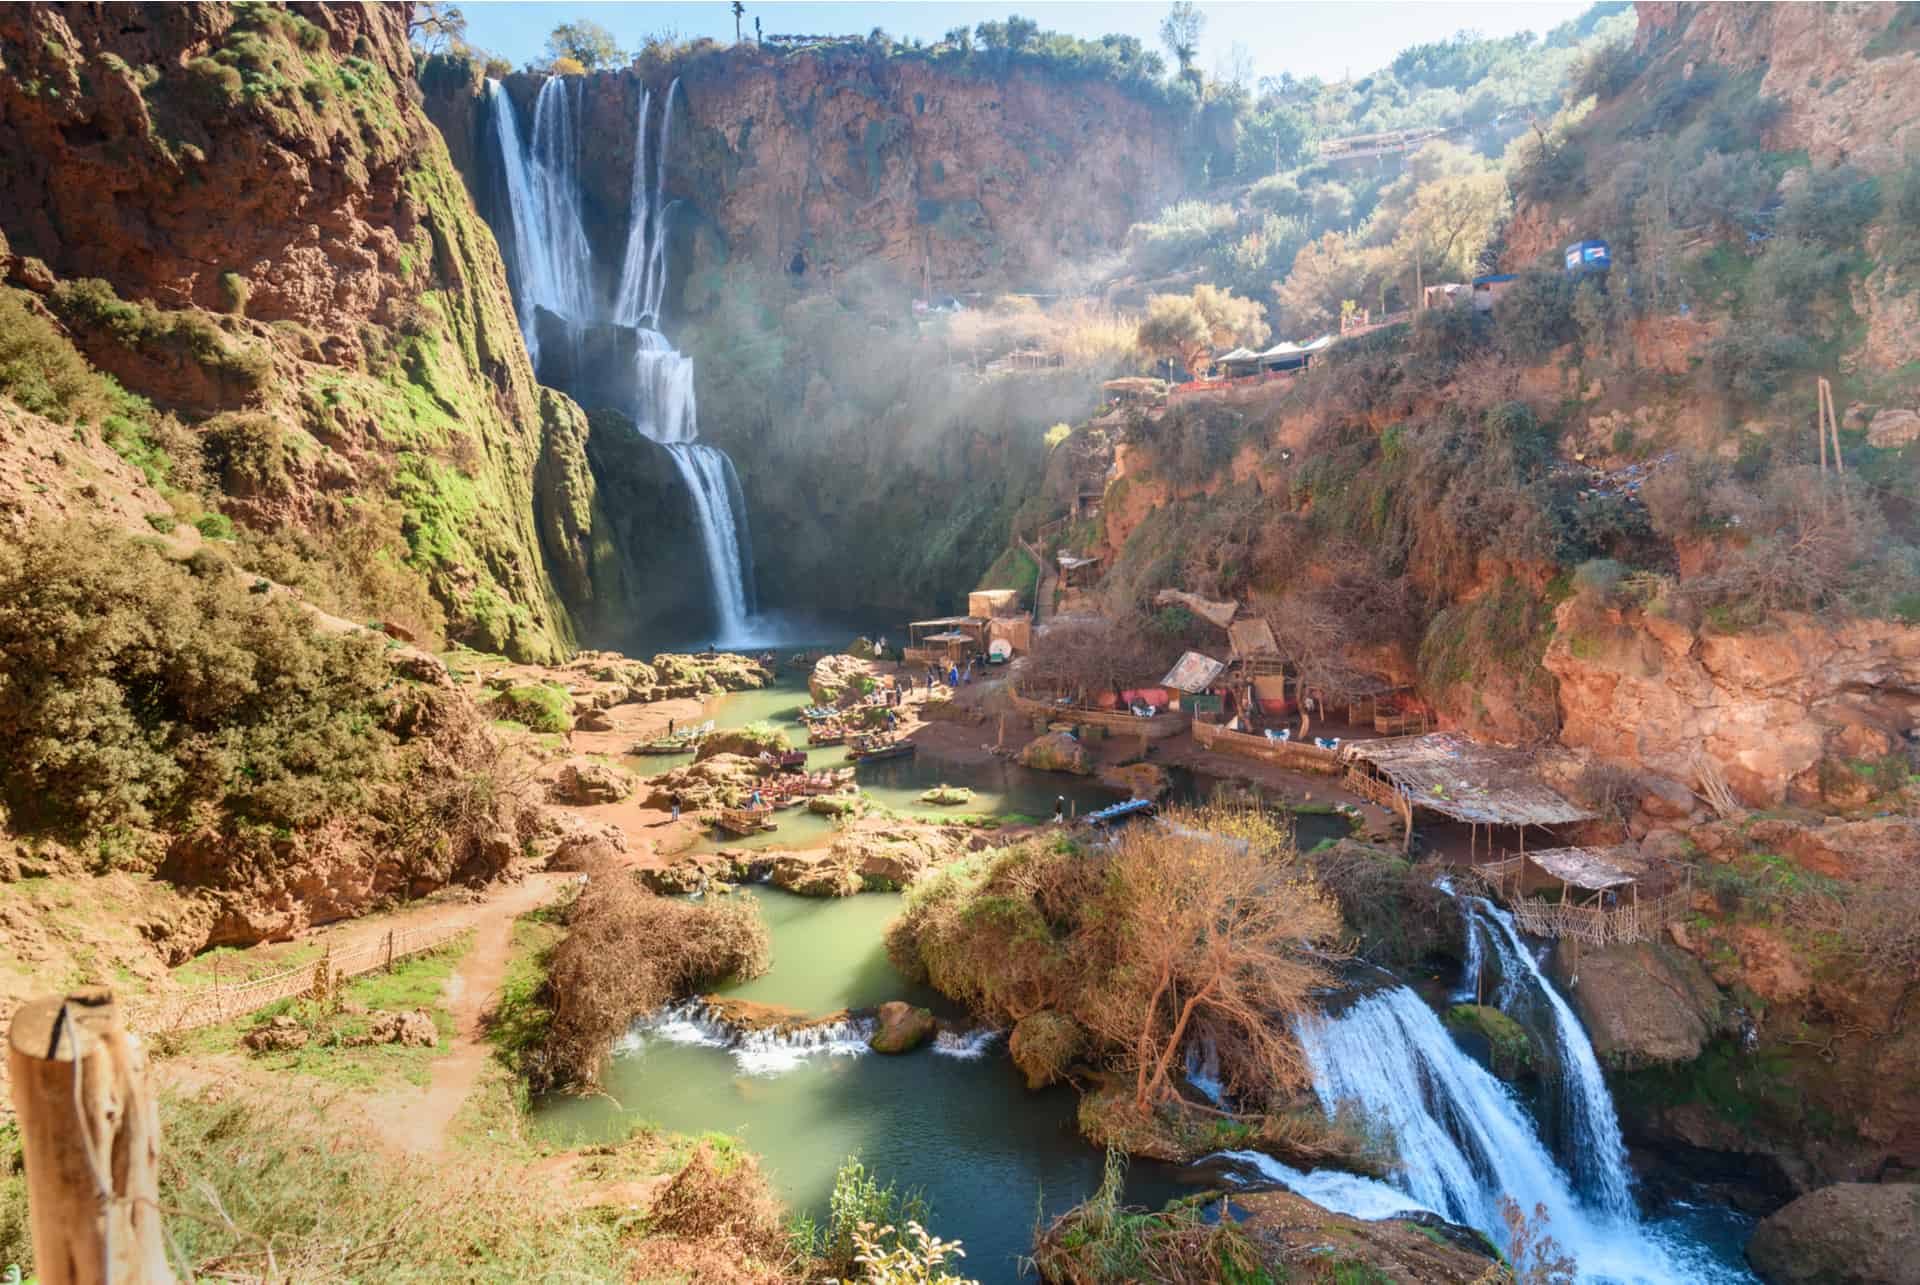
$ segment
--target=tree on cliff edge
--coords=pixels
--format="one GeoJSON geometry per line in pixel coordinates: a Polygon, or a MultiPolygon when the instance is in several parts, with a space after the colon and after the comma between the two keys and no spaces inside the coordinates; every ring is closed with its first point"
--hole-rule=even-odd
{"type": "Polygon", "coordinates": [[[589,20],[558,24],[551,32],[545,48],[549,65],[554,68],[570,59],[586,72],[621,66],[626,59],[613,34],[602,26],[589,20]]]}
{"type": "Polygon", "coordinates": [[[1178,64],[1180,77],[1198,80],[1198,74],[1193,65],[1198,51],[1198,42],[1205,23],[1204,15],[1191,0],[1175,0],[1159,28],[1161,42],[1178,64]]]}

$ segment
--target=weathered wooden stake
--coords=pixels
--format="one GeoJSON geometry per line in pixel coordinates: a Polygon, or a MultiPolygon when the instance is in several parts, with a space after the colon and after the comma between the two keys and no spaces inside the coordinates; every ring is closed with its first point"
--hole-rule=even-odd
{"type": "Polygon", "coordinates": [[[40,1285],[169,1285],[176,1280],[165,1255],[157,1182],[160,1127],[143,1049],[123,1028],[109,990],[90,987],[67,996],[36,999],[18,1008],[10,1029],[9,1065],[23,1145],[35,1259],[40,1285]]]}

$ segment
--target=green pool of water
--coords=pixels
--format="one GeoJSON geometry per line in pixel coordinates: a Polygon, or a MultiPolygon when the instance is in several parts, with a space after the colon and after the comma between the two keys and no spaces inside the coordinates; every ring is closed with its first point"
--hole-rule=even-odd
{"type": "MultiPolygon", "coordinates": [[[[734,1134],[761,1156],[775,1189],[793,1211],[805,1210],[824,1221],[834,1173],[846,1156],[857,1154],[877,1176],[926,1193],[935,1233],[966,1243],[965,1273],[984,1282],[1016,1281],[1016,1256],[1028,1252],[1037,1209],[1056,1214],[1093,1192],[1099,1181],[1103,1156],[1074,1131],[1075,1094],[1064,1087],[1029,1093],[999,1039],[963,1058],[925,1048],[897,1058],[871,1054],[856,1036],[807,1053],[778,1049],[744,1052],[724,1047],[694,1022],[667,1019],[628,1037],[617,1050],[605,1079],[606,1096],[548,1098],[535,1105],[540,1128],[568,1140],[621,1136],[638,1120],[688,1132],[719,1130],[734,1134]]],[[[728,993],[820,1013],[897,998],[927,1001],[892,971],[881,948],[880,933],[899,908],[899,895],[872,893],[839,900],[804,899],[769,888],[738,892],[759,900],[773,941],[773,971],[728,993]]],[[[1177,1168],[1138,1161],[1129,1172],[1129,1199],[1156,1205],[1186,1189],[1177,1168]]]]}

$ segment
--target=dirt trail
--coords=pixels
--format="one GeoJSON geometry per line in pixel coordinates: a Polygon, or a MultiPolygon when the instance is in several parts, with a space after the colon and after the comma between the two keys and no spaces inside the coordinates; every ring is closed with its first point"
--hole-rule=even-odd
{"type": "Polygon", "coordinates": [[[518,916],[551,902],[576,875],[542,873],[531,876],[476,905],[447,907],[450,912],[467,911],[423,922],[466,923],[475,928],[475,941],[446,983],[445,997],[455,1027],[447,1052],[430,1063],[430,1083],[423,1089],[411,1085],[386,1088],[365,1103],[365,1109],[388,1144],[416,1153],[431,1154],[445,1150],[450,1125],[477,1085],[492,1051],[484,1038],[483,1021],[493,1004],[510,959],[513,923],[518,916]]]}

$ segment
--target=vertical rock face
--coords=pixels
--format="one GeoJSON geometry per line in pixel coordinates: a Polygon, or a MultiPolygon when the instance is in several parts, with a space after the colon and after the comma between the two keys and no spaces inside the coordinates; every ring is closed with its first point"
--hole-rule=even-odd
{"type": "Polygon", "coordinates": [[[391,538],[386,554],[422,575],[444,608],[452,636],[535,660],[565,648],[572,628],[543,564],[543,550],[564,566],[584,560],[583,425],[578,409],[537,389],[511,307],[498,250],[418,106],[403,5],[156,5],[0,7],[0,235],[0,274],[43,292],[88,358],[131,388],[206,429],[211,454],[235,426],[211,417],[245,412],[248,440],[266,443],[267,467],[227,471],[221,505],[254,527],[327,539],[379,509],[391,538]],[[535,523],[535,472],[545,489],[535,523]]]}
{"type": "Polygon", "coordinates": [[[1573,621],[1568,604],[1543,662],[1559,681],[1563,743],[1685,781],[1695,780],[1694,755],[1702,752],[1717,764],[1734,792],[1753,807],[1770,807],[1788,799],[1816,803],[1839,786],[1823,763],[1879,759],[1897,748],[1900,732],[1920,717],[1920,629],[1871,619],[1829,622],[1803,616],[1784,616],[1765,629],[1733,635],[1698,633],[1673,619],[1642,612],[1609,627],[1582,627],[1573,621]]]}
{"type": "MultiPolygon", "coordinates": [[[[594,74],[581,86],[581,105],[599,163],[587,169],[588,233],[598,250],[615,248],[624,226],[640,96],[651,89],[655,122],[672,75],[680,79],[667,189],[683,224],[713,233],[719,244],[697,251],[784,273],[798,258],[811,272],[877,261],[950,292],[977,282],[1037,282],[1072,264],[1117,249],[1129,226],[1179,196],[1183,186],[1182,130],[1170,113],[1105,81],[1016,68],[997,75],[916,58],[840,50],[779,55],[744,46],[692,55],[670,70],[594,74]]],[[[478,201],[490,194],[489,143],[470,77],[429,76],[426,111],[445,132],[478,201]]],[[[520,74],[505,80],[507,92],[526,111],[538,81],[520,74]]]]}

